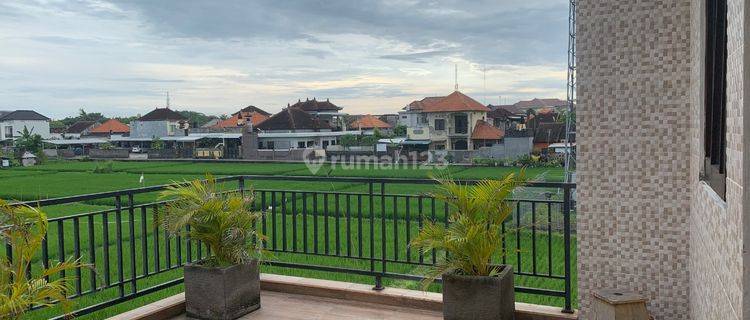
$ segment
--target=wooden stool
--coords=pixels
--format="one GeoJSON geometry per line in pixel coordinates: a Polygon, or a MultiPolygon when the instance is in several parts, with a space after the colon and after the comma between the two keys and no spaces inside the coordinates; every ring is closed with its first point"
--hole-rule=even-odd
{"type": "Polygon", "coordinates": [[[647,299],[638,294],[630,292],[612,289],[595,290],[593,294],[594,298],[592,309],[592,320],[648,320],[650,318],[645,305],[647,299]]]}

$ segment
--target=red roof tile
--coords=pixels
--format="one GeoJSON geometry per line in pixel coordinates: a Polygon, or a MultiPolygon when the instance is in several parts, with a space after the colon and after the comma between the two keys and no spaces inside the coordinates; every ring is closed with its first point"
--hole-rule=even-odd
{"type": "Polygon", "coordinates": [[[504,135],[503,130],[497,128],[482,120],[477,121],[474,129],[473,130],[471,139],[480,140],[497,140],[501,139],[504,135]]]}
{"type": "Polygon", "coordinates": [[[358,119],[351,123],[349,127],[353,129],[371,129],[375,128],[384,129],[388,129],[392,127],[391,125],[385,122],[374,116],[368,114],[358,119]]]}
{"type": "Polygon", "coordinates": [[[126,125],[115,119],[110,119],[90,130],[90,133],[95,134],[124,133],[130,133],[130,128],[126,125]]]}
{"type": "Polygon", "coordinates": [[[269,116],[262,114],[258,112],[237,112],[231,117],[225,120],[219,122],[212,127],[217,128],[221,128],[240,127],[244,126],[247,121],[247,119],[251,119],[252,125],[255,126],[269,118],[269,116]]]}
{"type": "Polygon", "coordinates": [[[470,111],[489,112],[490,109],[468,96],[458,91],[456,91],[433,104],[424,104],[422,111],[425,112],[451,112],[470,111]]]}

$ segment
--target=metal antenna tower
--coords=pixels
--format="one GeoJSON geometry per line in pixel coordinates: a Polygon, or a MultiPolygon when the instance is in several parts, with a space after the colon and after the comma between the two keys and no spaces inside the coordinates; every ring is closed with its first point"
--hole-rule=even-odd
{"type": "Polygon", "coordinates": [[[575,130],[576,126],[574,122],[574,118],[576,101],[576,0],[570,0],[569,5],[569,30],[568,55],[567,84],[567,102],[568,114],[566,118],[565,160],[564,164],[565,178],[565,182],[573,182],[573,176],[576,166],[576,156],[573,150],[571,141],[575,139],[575,130]]]}
{"type": "Polygon", "coordinates": [[[457,64],[455,64],[454,74],[455,78],[455,82],[454,91],[458,91],[459,89],[458,84],[458,80],[457,72],[458,74],[457,64]]]}

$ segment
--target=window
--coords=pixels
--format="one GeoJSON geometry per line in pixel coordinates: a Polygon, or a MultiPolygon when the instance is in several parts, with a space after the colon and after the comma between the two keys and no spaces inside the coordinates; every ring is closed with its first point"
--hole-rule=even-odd
{"type": "Polygon", "coordinates": [[[726,72],[727,61],[726,57],[727,45],[727,0],[706,0],[706,23],[705,82],[705,110],[704,145],[705,159],[702,178],[723,198],[725,198],[726,180],[726,72]]]}
{"type": "Polygon", "coordinates": [[[300,148],[305,148],[305,141],[298,141],[298,143],[297,147],[300,148]]]}
{"type": "Polygon", "coordinates": [[[268,141],[266,144],[266,149],[275,149],[274,141],[268,141]]]}
{"type": "Polygon", "coordinates": [[[434,124],[435,130],[445,130],[445,119],[435,119],[434,124]]]}
{"type": "Polygon", "coordinates": [[[4,135],[6,139],[14,137],[13,136],[13,127],[11,126],[5,126],[4,129],[4,135]]]}

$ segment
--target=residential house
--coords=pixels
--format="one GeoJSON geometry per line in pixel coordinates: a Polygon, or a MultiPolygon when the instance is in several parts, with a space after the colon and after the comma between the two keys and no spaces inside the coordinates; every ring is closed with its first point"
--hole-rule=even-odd
{"type": "Polygon", "coordinates": [[[77,121],[64,130],[63,135],[63,139],[79,139],[83,136],[89,135],[90,130],[99,125],[99,123],[92,121],[77,121]]]}
{"type": "Polygon", "coordinates": [[[124,124],[116,119],[110,119],[99,125],[89,130],[88,135],[92,136],[103,137],[110,137],[113,135],[127,136],[130,132],[130,128],[128,125],[124,124]]]}
{"type": "Polygon", "coordinates": [[[320,120],[321,122],[330,126],[332,130],[346,130],[346,124],[344,120],[345,113],[339,112],[344,109],[332,103],[327,99],[324,101],[318,101],[315,97],[311,100],[307,98],[304,102],[300,100],[296,103],[288,107],[299,109],[307,113],[320,120]]]}
{"type": "Polygon", "coordinates": [[[535,153],[539,153],[550,146],[551,144],[564,142],[566,138],[566,124],[561,122],[545,122],[540,124],[533,130],[534,137],[533,144],[534,142],[533,150],[535,153]]]}
{"type": "Polygon", "coordinates": [[[426,97],[420,100],[416,100],[405,106],[402,110],[398,112],[399,116],[398,124],[406,126],[408,128],[419,128],[427,124],[423,123],[419,120],[423,120],[420,116],[423,109],[425,105],[432,104],[445,98],[445,96],[437,96],[435,97],[426,97]]]}
{"type": "Polygon", "coordinates": [[[386,122],[375,116],[369,114],[357,118],[357,119],[350,123],[348,127],[355,130],[361,130],[363,134],[372,135],[377,130],[382,133],[390,133],[392,130],[392,125],[386,122]]]}
{"type": "Polygon", "coordinates": [[[378,115],[377,118],[386,123],[387,123],[393,127],[397,126],[400,118],[398,114],[381,114],[383,115],[378,115]]]}
{"type": "Polygon", "coordinates": [[[500,143],[504,136],[504,131],[496,127],[484,120],[478,120],[475,125],[472,131],[471,139],[475,150],[484,147],[490,147],[496,144],[500,143]]]}
{"type": "Polygon", "coordinates": [[[330,124],[297,107],[288,107],[255,126],[253,130],[250,134],[257,134],[257,149],[271,149],[275,150],[311,148],[322,148],[324,149],[330,145],[337,145],[341,136],[348,134],[359,134],[362,132],[356,131],[334,131],[330,124]]]}
{"type": "Polygon", "coordinates": [[[157,108],[152,111],[132,122],[130,128],[130,137],[138,139],[150,139],[166,137],[186,136],[189,126],[187,118],[168,108],[157,108]]]}
{"type": "Polygon", "coordinates": [[[526,114],[519,115],[510,111],[506,108],[499,107],[490,105],[491,106],[487,106],[492,110],[487,113],[487,121],[492,125],[498,128],[505,130],[521,130],[525,129],[526,114]]]}
{"type": "Polygon", "coordinates": [[[474,144],[471,138],[477,122],[485,119],[490,109],[473,99],[458,91],[456,91],[443,98],[435,97],[426,98],[422,100],[413,102],[407,107],[408,113],[415,113],[417,117],[416,126],[407,127],[407,135],[410,140],[430,140],[430,149],[437,150],[474,150],[474,144]]]}
{"type": "Polygon", "coordinates": [[[267,119],[268,119],[271,114],[261,109],[254,106],[248,106],[233,114],[227,119],[216,122],[211,128],[220,129],[241,128],[247,125],[256,126],[267,119]]]}
{"type": "Polygon", "coordinates": [[[13,111],[0,111],[0,141],[14,140],[23,129],[26,128],[35,134],[39,134],[44,139],[49,139],[51,135],[50,131],[49,118],[31,110],[17,110],[13,111]]]}

